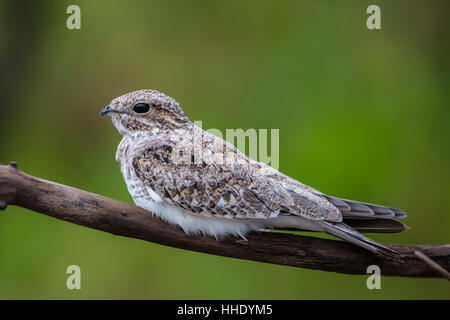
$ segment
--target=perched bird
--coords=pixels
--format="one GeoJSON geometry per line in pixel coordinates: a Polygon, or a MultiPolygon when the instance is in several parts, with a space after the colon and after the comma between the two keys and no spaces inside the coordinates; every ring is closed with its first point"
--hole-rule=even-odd
{"type": "Polygon", "coordinates": [[[326,195],[285,175],[263,163],[250,159],[233,145],[195,126],[188,118],[175,100],[158,91],[145,89],[129,93],[112,100],[99,114],[111,116],[112,123],[123,136],[116,153],[116,159],[120,164],[121,170],[129,192],[137,205],[160,217],[168,223],[181,227],[186,234],[202,234],[212,236],[219,240],[229,236],[239,236],[245,239],[245,235],[252,231],[283,229],[325,232],[376,253],[399,259],[398,253],[364,236],[359,232],[399,232],[405,230],[406,226],[393,219],[406,217],[405,213],[399,209],[342,199],[326,195]]]}

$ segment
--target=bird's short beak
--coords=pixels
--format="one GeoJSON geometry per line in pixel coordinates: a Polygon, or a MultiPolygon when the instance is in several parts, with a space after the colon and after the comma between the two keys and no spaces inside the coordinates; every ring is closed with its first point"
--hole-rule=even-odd
{"type": "Polygon", "coordinates": [[[110,112],[112,112],[114,109],[110,106],[109,105],[107,106],[103,109],[100,111],[100,115],[103,116],[110,112]]]}

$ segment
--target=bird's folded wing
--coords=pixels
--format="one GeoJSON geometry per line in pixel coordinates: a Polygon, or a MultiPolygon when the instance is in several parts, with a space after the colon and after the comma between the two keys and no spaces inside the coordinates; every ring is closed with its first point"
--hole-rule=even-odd
{"type": "Polygon", "coordinates": [[[133,160],[133,167],[138,178],[143,181],[145,185],[166,201],[174,204],[190,213],[230,218],[274,218],[281,214],[293,214],[316,220],[341,221],[342,217],[340,211],[326,199],[309,191],[301,183],[296,184],[292,179],[284,181],[283,176],[273,169],[267,173],[267,166],[249,159],[240,153],[237,149],[228,154],[214,155],[211,162],[195,163],[194,159],[188,162],[175,163],[172,158],[172,146],[164,143],[153,147],[145,149],[135,156],[133,160]],[[213,159],[221,159],[220,162],[213,159]]]}

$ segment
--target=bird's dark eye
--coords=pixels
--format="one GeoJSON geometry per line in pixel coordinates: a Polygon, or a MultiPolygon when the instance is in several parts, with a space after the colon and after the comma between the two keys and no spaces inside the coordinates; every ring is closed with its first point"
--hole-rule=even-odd
{"type": "Polygon", "coordinates": [[[138,103],[133,107],[133,111],[137,113],[145,113],[149,111],[150,106],[148,104],[144,103],[138,103]]]}

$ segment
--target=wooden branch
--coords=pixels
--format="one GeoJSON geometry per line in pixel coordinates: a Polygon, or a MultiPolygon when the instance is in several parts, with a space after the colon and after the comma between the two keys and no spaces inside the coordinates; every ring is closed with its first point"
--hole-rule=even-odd
{"type": "Polygon", "coordinates": [[[437,272],[439,274],[444,278],[450,281],[450,273],[438,264],[423,253],[423,252],[417,250],[413,253],[421,259],[437,272]]]}
{"type": "Polygon", "coordinates": [[[432,246],[418,245],[387,245],[404,256],[404,263],[378,256],[345,242],[281,233],[270,232],[252,233],[248,235],[248,241],[232,238],[220,242],[205,236],[186,236],[183,231],[168,224],[139,207],[85,191],[37,178],[24,173],[17,169],[15,162],[8,165],[0,165],[0,209],[5,209],[9,205],[17,205],[59,219],[117,235],[140,239],[168,246],[189,250],[230,257],[290,266],[331,271],[348,274],[366,274],[368,265],[379,265],[382,276],[427,277],[441,277],[441,273],[414,253],[420,251],[442,268],[450,270],[450,244],[432,246]]]}

